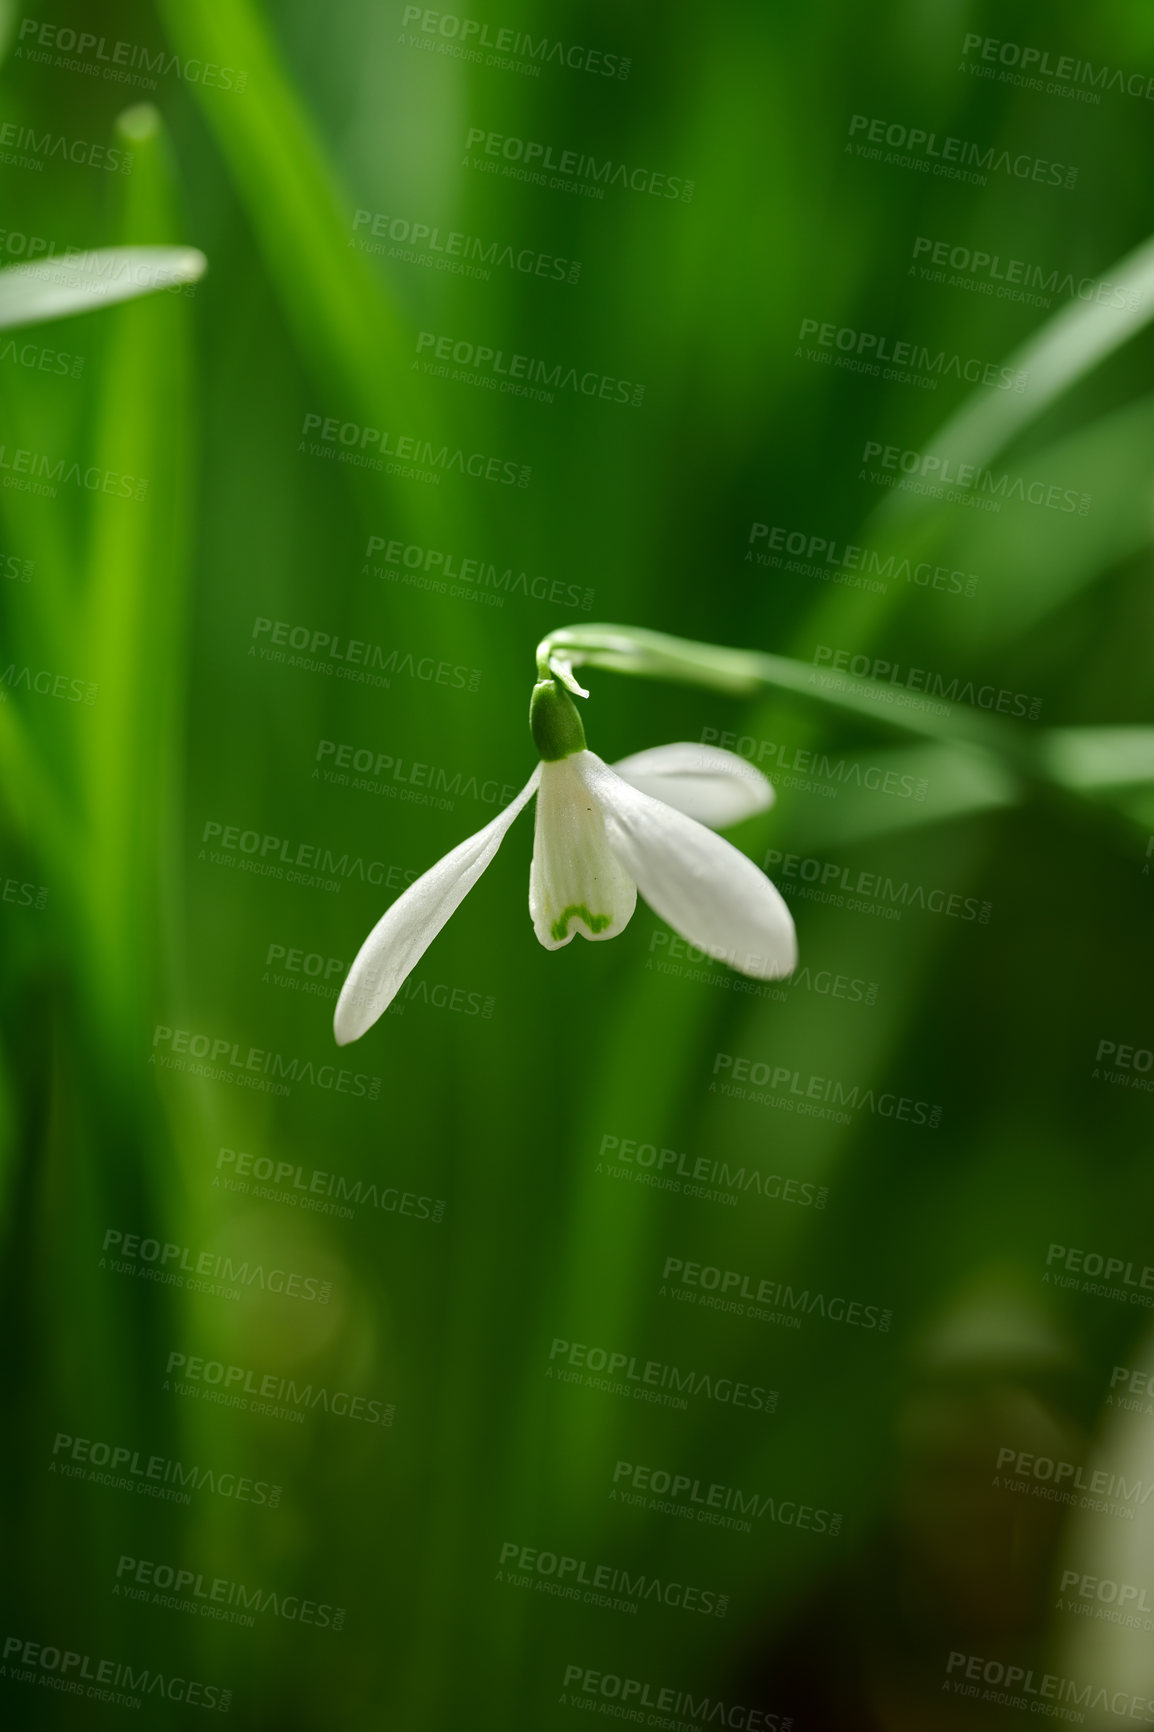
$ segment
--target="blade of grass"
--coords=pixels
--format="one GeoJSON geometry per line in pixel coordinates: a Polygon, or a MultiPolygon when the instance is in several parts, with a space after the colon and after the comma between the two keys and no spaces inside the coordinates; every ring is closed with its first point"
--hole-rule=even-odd
{"type": "MultiPolygon", "coordinates": [[[[148,982],[153,974],[174,775],[181,752],[179,729],[183,690],[181,642],[191,533],[191,396],[187,299],[164,294],[115,309],[109,323],[92,457],[100,469],[147,483],[143,498],[94,496],[87,559],[85,642],[99,674],[100,692],[86,734],[84,802],[91,991],[104,1005],[102,1024],[109,1036],[130,1044],[139,1038],[148,982]]],[[[121,116],[120,131],[136,153],[136,169],[126,187],[123,223],[127,240],[172,235],[178,226],[166,145],[157,111],[141,106],[121,116]]]]}
{"type": "Polygon", "coordinates": [[[176,47],[190,58],[243,68],[248,78],[242,93],[195,86],[196,94],[230,168],[290,322],[320,381],[338,380],[346,400],[368,424],[380,425],[382,415],[408,417],[420,409],[422,427],[431,428],[434,408],[418,397],[407,343],[396,308],[359,253],[350,247],[349,213],[353,204],[342,192],[311,119],[285,71],[269,30],[251,0],[235,0],[225,9],[210,0],[161,0],[160,11],[176,47]]]}

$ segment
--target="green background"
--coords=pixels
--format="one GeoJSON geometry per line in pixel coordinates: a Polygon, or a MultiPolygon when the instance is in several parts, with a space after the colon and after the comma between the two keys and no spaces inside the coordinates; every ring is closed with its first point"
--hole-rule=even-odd
{"type": "MultiPolygon", "coordinates": [[[[495,3],[485,20],[630,58],[626,79],[546,63],[536,78],[423,50],[403,37],[401,6],[193,0],[87,9],[61,2],[43,21],[247,72],[243,92],[160,74],[155,93],[28,58],[18,9],[5,6],[4,123],[135,152],[131,174],[49,157],[41,172],[2,162],[5,264],[31,234],[64,248],[181,240],[209,256],[201,285],[24,332],[0,366],[5,468],[20,448],[149,480],[144,499],[0,490],[4,664],[98,684],[91,705],[0,685],[1,876],[48,897],[4,900],[0,1139],[4,1160],[6,1634],[232,1689],[232,1715],[253,1728],[565,1728],[569,1665],[794,1715],[799,1727],[987,1725],[999,1709],[942,1691],[951,1651],[1154,1689],[1140,1634],[1056,1610],[1061,1569],[1154,1587],[1147,1523],[1068,1509],[993,1483],[1000,1449],[1154,1477],[1149,1420],[1109,1405],[1112,1367],[1154,1367],[1144,1305],[1045,1281],[1052,1242],[1145,1266],[1150,1251],[1149,1096],[1096,1064],[1101,1041],[1152,1047],[1149,934],[1152,338],[1143,329],[1048,402],[982,389],[990,468],[1093,495],[1088,514],[905,501],[862,478],[865,441],[925,451],[971,390],[948,376],[933,391],[807,360],[798,333],[806,318],[997,363],[1060,313],[912,274],[917,236],[1105,281],[1150,231],[1151,104],[1109,91],[1094,105],[974,77],[960,63],[967,31],[1143,73],[1154,66],[1154,21],[1143,4],[672,7],[495,3]],[[773,849],[990,904],[988,923],[906,907],[899,920],[796,897],[803,980],[759,997],[719,966],[678,960],[646,907],[616,943],[543,951],[525,915],[530,815],[416,971],[412,991],[341,1063],[378,1081],[373,1100],[297,1081],[285,1098],[157,1066],[157,1026],[328,1065],[332,1000],[267,961],[273,945],[346,966],[394,891],[348,875],[334,893],[212,861],[213,823],[419,873],[496,809],[464,793],[449,811],[316,778],[322,739],[518,788],[533,768],[526,712],[538,637],[589,619],[630,623],[811,662],[818,644],[1040,698],[1041,717],[974,745],[975,710],[957,702],[943,721],[866,699],[855,713],[814,687],[750,700],[591,672],[586,733],[602,757],[733,732],[779,786],[775,810],[733,833],[757,862],[773,849]],[[677,1412],[546,1376],[555,1337],[778,1390],[772,1416],[700,1397],[677,1412]],[[498,1579],[501,1546],[511,1542],[729,1595],[724,1620],[649,1602],[627,1615],[498,1579]],[[846,152],[854,113],[1079,167],[1072,191],[994,173],[983,188],[846,152]],[[760,1519],[747,1535],[611,1499],[620,1460],[842,1513],[837,1537],[760,1519]],[[610,187],[599,201],[480,172],[466,161],[473,126],[694,181],[691,203],[610,187]],[[674,1302],[660,1288],[674,1257],[891,1310],[888,1332],[807,1315],[800,1330],[674,1302]],[[414,364],[423,331],[645,385],[640,407],[560,391],[546,404],[430,376],[414,364]],[[103,1248],[110,1229],[331,1280],[327,1305],[248,1289],[235,1301],[116,1271],[103,1248]],[[58,1473],[60,1433],[282,1485],[277,1510],[201,1491],[184,1507],[58,1473]],[[125,1556],[346,1608],[340,1632],[265,1613],[243,1628],[113,1592],[125,1556]],[[179,1394],[165,1370],[174,1351],[396,1405],[391,1427],[312,1410],[302,1424],[179,1394]],[[856,1110],[843,1125],[710,1090],[718,1052],[941,1106],[936,1129],[856,1110]],[[755,522],[978,575],[973,596],[936,592],[894,575],[882,594],[747,559],[755,522]],[[444,1202],[441,1221],[361,1204],[351,1220],[220,1187],[222,1147],[444,1202]],[[309,452],[310,414],[532,467],[526,488],[449,472],[421,483],[309,452]],[[581,263],[574,284],[493,265],[488,281],[358,249],[357,209],[581,263]],[[729,1203],[638,1183],[598,1156],[608,1136],[829,1189],[824,1209],[747,1191],[729,1203]],[[250,654],[260,617],[400,652],[387,690],[250,654]],[[376,572],[371,536],[513,571],[498,607],[472,583],[437,593],[376,572]],[[404,673],[405,656],[480,670],[475,692],[404,673]],[[19,361],[24,339],[85,359],[78,379],[19,361]],[[886,773],[926,780],[922,801],[869,788],[886,773]],[[588,608],[549,603],[550,583],[593,594],[588,608]]],[[[1,1677],[13,1724],[186,1724],[203,1710],[151,1696],[139,1712],[20,1680],[1,1677]]]]}

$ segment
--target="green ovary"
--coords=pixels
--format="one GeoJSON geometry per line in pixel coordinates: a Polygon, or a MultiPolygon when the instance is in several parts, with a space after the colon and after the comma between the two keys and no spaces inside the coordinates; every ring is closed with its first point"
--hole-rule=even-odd
{"type": "Polygon", "coordinates": [[[572,919],[580,918],[592,933],[599,933],[611,924],[611,916],[607,914],[592,914],[584,904],[568,906],[558,919],[551,924],[551,935],[559,942],[565,939],[568,935],[569,924],[572,919]]]}

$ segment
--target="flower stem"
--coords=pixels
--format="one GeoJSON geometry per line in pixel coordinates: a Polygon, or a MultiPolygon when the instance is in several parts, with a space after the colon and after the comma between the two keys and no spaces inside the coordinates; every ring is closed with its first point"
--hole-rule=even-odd
{"type": "Polygon", "coordinates": [[[1032,735],[1012,722],[953,703],[938,705],[946,714],[899,704],[897,689],[882,681],[824,669],[765,652],[737,649],[684,639],[636,627],[607,624],[564,628],[548,635],[537,648],[537,662],[543,678],[550,672],[571,690],[587,695],[573,678],[572,669],[584,665],[625,673],[701,685],[735,695],[750,695],[769,687],[847,714],[877,722],[914,736],[974,748],[989,755],[1027,780],[1085,797],[1090,790],[1069,772],[1060,731],[1039,729],[1032,735]]]}

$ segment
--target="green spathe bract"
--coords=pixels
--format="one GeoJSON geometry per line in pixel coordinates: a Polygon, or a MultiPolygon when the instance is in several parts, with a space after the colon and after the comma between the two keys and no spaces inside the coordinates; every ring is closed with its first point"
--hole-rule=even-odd
{"type": "Polygon", "coordinates": [[[555,679],[547,678],[534,685],[530,708],[530,725],[535,745],[542,762],[555,762],[586,749],[585,735],[580,715],[571,697],[555,679]]]}

